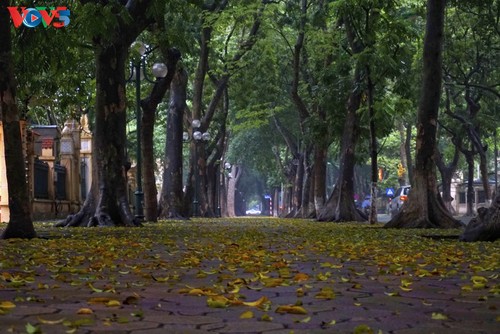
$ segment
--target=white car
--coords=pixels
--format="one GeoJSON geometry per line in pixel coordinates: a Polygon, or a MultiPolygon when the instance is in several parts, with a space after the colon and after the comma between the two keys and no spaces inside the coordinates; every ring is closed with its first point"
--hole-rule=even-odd
{"type": "Polygon", "coordinates": [[[261,211],[257,209],[250,209],[246,211],[246,214],[249,215],[260,215],[261,213],[261,211]]]}
{"type": "Polygon", "coordinates": [[[396,190],[394,197],[389,203],[389,212],[399,211],[404,203],[407,201],[409,192],[411,188],[411,186],[402,186],[396,190]]]}

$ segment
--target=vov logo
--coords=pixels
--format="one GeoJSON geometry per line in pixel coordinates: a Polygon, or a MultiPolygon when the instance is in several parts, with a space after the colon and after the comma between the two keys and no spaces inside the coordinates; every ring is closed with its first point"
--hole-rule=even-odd
{"type": "Polygon", "coordinates": [[[51,26],[55,28],[61,28],[67,26],[70,22],[70,10],[63,6],[57,7],[37,7],[33,8],[19,7],[7,7],[8,9],[15,28],[19,28],[22,24],[29,28],[35,28],[41,24],[46,28],[51,26]]]}

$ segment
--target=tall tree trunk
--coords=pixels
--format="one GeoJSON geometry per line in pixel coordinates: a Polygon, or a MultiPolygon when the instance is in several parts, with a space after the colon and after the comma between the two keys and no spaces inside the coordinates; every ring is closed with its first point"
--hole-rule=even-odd
{"type": "Polygon", "coordinates": [[[466,197],[467,201],[466,212],[466,216],[470,216],[474,215],[475,191],[474,193],[474,152],[466,150],[468,151],[463,152],[466,158],[467,165],[468,169],[467,178],[467,190],[466,197]]]}
{"type": "Polygon", "coordinates": [[[438,191],[437,183],[435,157],[436,152],[438,113],[441,93],[442,73],[442,47],[445,10],[445,0],[427,0],[427,19],[423,53],[423,75],[422,90],[418,112],[416,147],[416,157],[414,175],[414,181],[408,199],[399,213],[385,225],[386,227],[427,228],[435,228],[460,227],[461,223],[453,218],[446,209],[438,191]]]}
{"type": "Polygon", "coordinates": [[[183,189],[182,177],[183,165],[182,161],[183,129],[183,115],[186,104],[186,92],[188,76],[186,72],[183,68],[179,68],[175,72],[170,88],[170,101],[169,105],[166,132],[165,167],[163,177],[163,183],[161,195],[159,217],[164,218],[175,219],[184,218],[183,211],[183,189]]]}
{"type": "Polygon", "coordinates": [[[236,165],[232,165],[230,174],[228,178],[227,193],[227,217],[236,217],[237,206],[236,189],[238,181],[241,175],[241,168],[236,165]]]}
{"type": "Polygon", "coordinates": [[[321,212],[324,206],[326,201],[325,197],[326,195],[327,171],[327,149],[317,144],[314,150],[314,170],[313,174],[314,180],[314,203],[316,215],[321,212]]]}
{"type": "Polygon", "coordinates": [[[0,102],[1,119],[3,127],[6,170],[9,201],[10,219],[7,226],[2,235],[2,238],[33,238],[37,236],[32,221],[31,210],[25,171],[25,164],[21,134],[21,129],[19,119],[19,112],[16,103],[16,87],[13,68],[11,35],[11,25],[7,8],[9,1],[2,1],[0,5],[0,102]]]}
{"type": "Polygon", "coordinates": [[[402,176],[398,176],[398,181],[400,186],[410,185],[409,173],[408,175],[409,170],[409,166],[407,158],[408,154],[407,153],[407,146],[410,150],[409,142],[407,139],[407,133],[406,128],[403,122],[398,120],[397,125],[400,137],[400,154],[401,163],[405,171],[402,176]]]}
{"type": "MultiPolygon", "coordinates": [[[[154,154],[154,129],[158,104],[162,101],[169,87],[176,72],[176,65],[181,56],[180,51],[173,49],[161,50],[166,63],[168,71],[166,77],[157,79],[148,97],[142,100],[141,105],[143,112],[141,134],[141,146],[143,149],[142,169],[143,173],[145,221],[156,221],[159,213],[156,183],[155,173],[156,161],[154,154]]],[[[175,138],[180,142],[170,142],[168,140],[166,145],[181,145],[182,152],[182,122],[181,124],[181,138],[175,138]]]]}
{"type": "Polygon", "coordinates": [[[442,185],[442,197],[446,207],[453,215],[455,211],[451,203],[453,199],[451,195],[451,183],[459,161],[459,149],[455,144],[455,150],[453,158],[451,162],[447,166],[440,151],[436,151],[436,163],[438,168],[441,175],[442,185]]]}
{"type": "Polygon", "coordinates": [[[372,80],[370,68],[368,65],[366,70],[367,76],[367,87],[368,103],[369,119],[370,139],[370,143],[371,175],[370,196],[371,194],[370,206],[370,210],[368,219],[370,224],[374,224],[377,223],[377,210],[376,201],[378,190],[377,191],[378,183],[378,161],[377,142],[375,122],[374,97],[374,91],[375,87],[372,80]]]}
{"type": "Polygon", "coordinates": [[[95,127],[93,135],[93,175],[91,191],[80,211],[76,214],[67,218],[60,226],[135,226],[140,225],[140,221],[133,216],[128,203],[126,173],[127,168],[126,149],[126,122],[125,65],[127,61],[129,46],[150,22],[146,17],[151,1],[137,1],[127,7],[117,3],[110,3],[109,6],[117,6],[118,11],[126,11],[126,15],[116,14],[116,24],[109,31],[101,32],[94,36],[96,71],[96,86],[95,127]]]}
{"type": "Polygon", "coordinates": [[[355,150],[358,134],[358,120],[357,111],[361,103],[362,90],[358,87],[361,82],[361,74],[358,66],[355,71],[353,85],[355,87],[349,96],[347,104],[347,112],[341,144],[341,151],[339,175],[332,193],[322,211],[318,213],[318,221],[363,221],[364,219],[355,207],[354,200],[354,177],[355,155],[355,150]]]}
{"type": "Polygon", "coordinates": [[[411,124],[405,124],[406,130],[405,150],[406,154],[406,170],[407,174],[406,179],[407,183],[405,184],[407,185],[411,183],[413,179],[413,170],[414,172],[413,163],[413,158],[411,152],[411,143],[413,135],[412,134],[412,126],[411,124]]]}

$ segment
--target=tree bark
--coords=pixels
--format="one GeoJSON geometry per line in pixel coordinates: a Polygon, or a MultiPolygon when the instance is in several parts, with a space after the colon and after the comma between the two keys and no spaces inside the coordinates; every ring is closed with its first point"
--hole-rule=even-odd
{"type": "Polygon", "coordinates": [[[13,69],[11,33],[11,24],[7,8],[9,1],[3,1],[0,5],[0,103],[1,118],[4,134],[4,143],[6,170],[9,199],[10,220],[1,237],[4,239],[11,238],[33,238],[37,236],[34,228],[31,214],[31,210],[25,171],[25,165],[19,117],[19,111],[16,104],[16,86],[13,69]]]}
{"type": "Polygon", "coordinates": [[[170,99],[167,122],[166,131],[165,166],[161,196],[159,217],[163,218],[174,219],[186,218],[183,212],[183,189],[182,176],[183,166],[182,162],[183,126],[183,115],[186,104],[186,92],[188,76],[185,69],[181,68],[176,71],[170,87],[170,99]]]}
{"type": "Polygon", "coordinates": [[[359,86],[361,79],[361,74],[358,66],[355,70],[353,85],[355,87],[349,96],[347,104],[347,112],[341,144],[341,151],[339,175],[333,191],[324,208],[321,212],[317,213],[319,221],[361,221],[365,220],[355,207],[354,200],[354,177],[355,155],[355,150],[358,134],[358,120],[357,111],[361,103],[362,92],[359,86]]]}
{"type": "Polygon", "coordinates": [[[467,226],[465,230],[460,237],[460,241],[494,241],[500,239],[500,192],[497,191],[497,195],[489,208],[482,208],[478,209],[478,216],[472,219],[467,226]]]}
{"type": "MultiPolygon", "coordinates": [[[[409,166],[407,158],[408,157],[407,150],[410,150],[409,140],[407,140],[407,133],[406,128],[402,120],[397,122],[398,129],[400,136],[400,155],[401,163],[405,171],[402,176],[398,176],[398,181],[400,186],[410,185],[409,172],[409,166]]],[[[411,131],[410,134],[411,136],[411,131]]]]}
{"type": "Polygon", "coordinates": [[[237,196],[236,192],[237,186],[238,181],[241,175],[241,168],[236,165],[232,165],[230,175],[228,176],[227,195],[227,217],[236,217],[237,207],[237,196]]]}
{"type": "Polygon", "coordinates": [[[378,190],[378,158],[377,143],[375,119],[374,100],[374,94],[375,86],[372,80],[370,67],[368,65],[366,69],[367,79],[367,88],[369,119],[370,139],[370,143],[369,147],[370,149],[371,171],[371,179],[370,192],[371,198],[369,215],[368,219],[370,224],[374,224],[377,223],[377,210],[376,201],[378,190]]]}
{"type": "MultiPolygon", "coordinates": [[[[154,129],[156,117],[157,106],[163,99],[169,87],[176,72],[176,65],[181,56],[179,51],[173,48],[164,51],[164,57],[168,71],[165,78],[157,79],[148,97],[141,101],[141,106],[143,110],[142,126],[141,131],[141,136],[143,152],[143,159],[144,199],[145,221],[157,221],[159,211],[158,206],[157,192],[155,176],[156,162],[154,155],[154,129]]],[[[180,142],[170,142],[168,140],[166,145],[181,145],[182,150],[182,122],[180,132],[181,132],[180,142]]]]}
{"type": "Polygon", "coordinates": [[[314,151],[314,170],[313,174],[314,180],[314,202],[315,210],[316,214],[322,210],[325,204],[327,176],[327,149],[317,144],[314,151]]]}
{"type": "Polygon", "coordinates": [[[127,61],[129,46],[150,22],[146,17],[146,13],[151,3],[150,1],[138,1],[128,6],[122,6],[118,4],[109,4],[118,6],[122,9],[128,11],[127,18],[117,15],[117,23],[110,31],[102,32],[93,38],[96,60],[96,86],[95,127],[93,135],[93,174],[91,190],[82,208],[77,214],[68,216],[66,220],[57,226],[140,226],[140,221],[132,215],[128,200],[126,174],[127,169],[126,148],[126,122],[125,65],[127,61]]]}
{"type": "Polygon", "coordinates": [[[423,75],[422,90],[418,112],[416,147],[416,157],[413,183],[408,200],[398,214],[385,225],[385,227],[406,228],[445,228],[460,227],[461,223],[453,218],[446,209],[438,191],[437,183],[435,157],[436,152],[438,113],[441,93],[442,73],[442,47],[445,10],[445,0],[427,0],[427,19],[423,53],[423,75]]]}

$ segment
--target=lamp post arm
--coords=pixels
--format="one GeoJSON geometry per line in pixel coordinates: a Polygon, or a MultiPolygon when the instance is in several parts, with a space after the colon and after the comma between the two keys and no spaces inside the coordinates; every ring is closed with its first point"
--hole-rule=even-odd
{"type": "Polygon", "coordinates": [[[157,83],[155,82],[159,80],[154,80],[149,77],[147,73],[146,65],[146,61],[145,61],[147,53],[142,57],[141,64],[142,68],[142,72],[144,76],[144,79],[150,83],[157,83]]]}
{"type": "Polygon", "coordinates": [[[180,60],[181,56],[180,52],[176,48],[172,48],[167,51],[166,60],[166,64],[168,71],[166,76],[155,81],[150,93],[145,99],[141,100],[141,104],[144,110],[156,110],[157,106],[163,99],[169,87],[174,76],[178,61],[180,60]]]}

